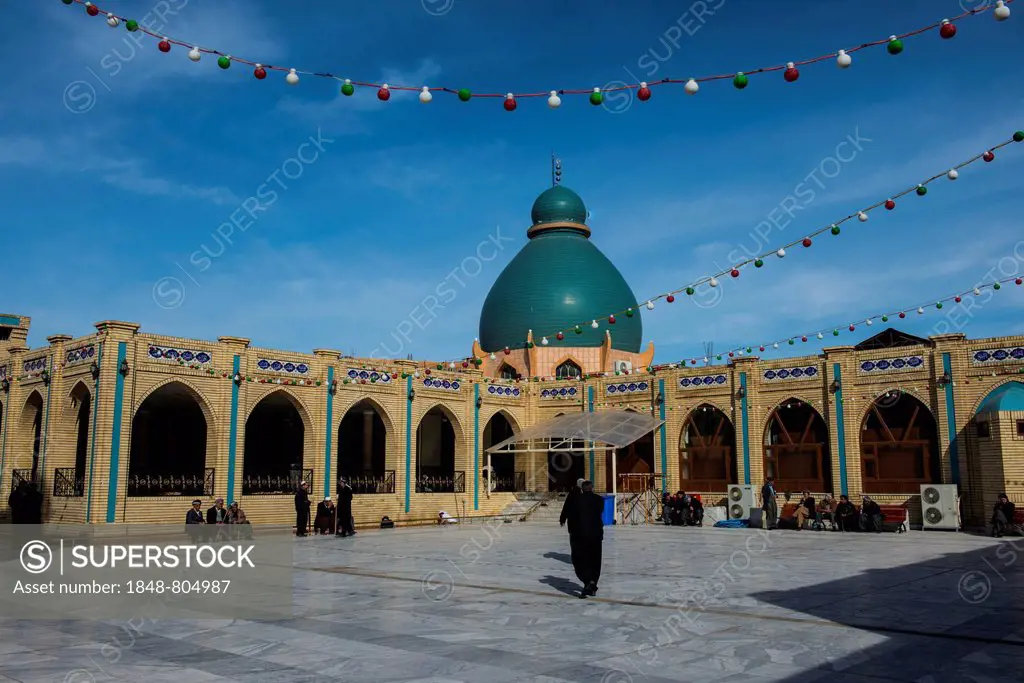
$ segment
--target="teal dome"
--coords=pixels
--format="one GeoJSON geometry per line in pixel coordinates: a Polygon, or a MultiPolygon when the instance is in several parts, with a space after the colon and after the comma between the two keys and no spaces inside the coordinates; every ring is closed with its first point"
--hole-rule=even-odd
{"type": "Polygon", "coordinates": [[[630,317],[619,312],[636,305],[636,297],[616,267],[588,238],[589,230],[585,226],[586,210],[579,196],[565,188],[553,187],[542,194],[533,205],[534,227],[539,223],[571,222],[585,227],[581,230],[558,226],[531,232],[531,238],[500,274],[489,292],[482,309],[479,338],[483,351],[492,352],[508,347],[521,348],[526,341],[528,331],[533,330],[535,344],[540,345],[542,336],[547,336],[550,347],[598,347],[603,344],[606,330],[611,332],[613,349],[639,354],[642,340],[642,323],[639,309],[630,317]],[[571,327],[581,322],[582,334],[576,334],[571,327]],[[616,314],[616,324],[608,324],[607,317],[616,314]],[[593,329],[589,324],[596,317],[599,329],[593,329]],[[560,341],[554,335],[562,330],[565,338],[560,341]]]}
{"type": "Polygon", "coordinates": [[[987,396],[977,410],[977,414],[992,412],[1024,411],[1024,384],[1016,381],[1011,381],[996,388],[987,396]]]}
{"type": "Polygon", "coordinates": [[[568,222],[584,225],[587,219],[587,210],[581,198],[573,191],[565,187],[558,185],[550,188],[537,197],[531,211],[532,222],[534,226],[547,223],[568,222]]]}

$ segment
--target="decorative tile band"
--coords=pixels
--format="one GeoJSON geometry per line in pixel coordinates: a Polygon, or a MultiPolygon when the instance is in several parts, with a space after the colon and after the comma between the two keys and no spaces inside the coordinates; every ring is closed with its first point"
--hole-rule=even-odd
{"type": "Polygon", "coordinates": [[[500,397],[517,398],[521,397],[521,391],[519,387],[504,386],[488,385],[487,390],[489,395],[500,397]]]}
{"type": "Polygon", "coordinates": [[[607,385],[606,389],[606,393],[610,395],[631,393],[642,392],[646,392],[650,390],[650,384],[646,381],[635,382],[614,384],[607,385]]]}
{"type": "Polygon", "coordinates": [[[903,372],[916,370],[924,368],[924,356],[907,356],[887,359],[868,360],[861,362],[858,369],[859,374],[874,374],[896,372],[903,372]]]}
{"type": "Polygon", "coordinates": [[[981,366],[1005,363],[1019,362],[1024,360],[1024,348],[1020,347],[1006,347],[1008,348],[984,349],[972,352],[972,365],[981,366]]]}
{"type": "Polygon", "coordinates": [[[446,391],[459,392],[461,387],[459,380],[451,380],[428,377],[423,380],[423,386],[426,388],[438,389],[446,391]]]}
{"type": "Polygon", "coordinates": [[[562,399],[575,398],[579,393],[579,388],[572,386],[568,387],[545,389],[541,391],[540,398],[543,399],[562,399]]]}
{"type": "Polygon", "coordinates": [[[387,384],[391,382],[394,376],[386,372],[381,372],[373,370],[355,369],[348,369],[346,375],[351,382],[372,383],[380,383],[387,384]]]}
{"type": "Polygon", "coordinates": [[[720,386],[726,384],[728,378],[724,375],[713,375],[701,377],[686,377],[680,378],[679,383],[680,387],[686,389],[692,389],[717,385],[720,386]]]}
{"type": "Polygon", "coordinates": [[[264,359],[260,358],[257,363],[257,367],[264,372],[275,372],[304,375],[309,373],[310,369],[308,365],[304,363],[295,363],[271,359],[264,359]]]}
{"type": "Polygon", "coordinates": [[[95,356],[96,352],[95,346],[91,345],[85,346],[70,350],[66,352],[65,365],[70,366],[93,360],[95,356]]]}
{"type": "Polygon", "coordinates": [[[806,366],[802,367],[771,369],[764,371],[763,376],[764,382],[775,382],[789,380],[811,379],[817,377],[819,369],[815,366],[806,366]]]}
{"type": "Polygon", "coordinates": [[[41,357],[27,360],[23,363],[23,372],[28,373],[39,373],[47,367],[47,361],[46,357],[41,357]]]}
{"type": "Polygon", "coordinates": [[[155,360],[176,363],[184,365],[189,364],[195,364],[206,365],[212,361],[212,355],[205,351],[198,351],[186,349],[181,349],[151,345],[148,350],[148,355],[151,360],[155,360]]]}

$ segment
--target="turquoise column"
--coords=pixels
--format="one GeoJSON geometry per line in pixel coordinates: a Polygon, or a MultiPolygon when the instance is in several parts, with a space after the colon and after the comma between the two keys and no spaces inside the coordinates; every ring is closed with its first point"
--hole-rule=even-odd
{"type": "MultiPolygon", "coordinates": [[[[595,472],[594,451],[592,447],[589,452],[590,457],[589,468],[589,479],[592,483],[595,479],[595,472]]],[[[588,386],[588,396],[589,412],[594,413],[594,391],[593,386],[588,386]]]]}
{"type": "Polygon", "coordinates": [[[116,376],[114,400],[113,428],[110,458],[110,470],[108,482],[108,494],[106,523],[114,523],[116,512],[119,465],[125,376],[120,372],[121,363],[126,359],[127,342],[118,342],[118,350],[115,368],[116,376]]]}
{"type": "MultiPolygon", "coordinates": [[[[3,491],[3,477],[6,465],[6,442],[7,426],[10,419],[10,396],[9,390],[4,405],[4,411],[0,419],[2,419],[2,424],[0,424],[0,429],[2,429],[2,441],[0,441],[0,491],[3,491]]],[[[11,371],[7,376],[9,381],[13,374],[13,364],[11,364],[11,371]]]]}
{"type": "Polygon", "coordinates": [[[958,448],[953,385],[952,378],[951,358],[949,353],[943,353],[943,371],[950,378],[950,382],[946,384],[944,389],[945,394],[949,441],[951,474],[953,483],[959,486],[960,480],[958,448]]]}
{"type": "MultiPolygon", "coordinates": [[[[95,451],[100,385],[100,375],[98,374],[94,382],[93,401],[93,413],[90,427],[92,431],[90,448],[89,471],[89,481],[87,489],[87,497],[86,524],[91,523],[91,504],[93,488],[93,477],[95,465],[95,451]]],[[[101,341],[98,345],[96,366],[102,368],[103,344],[101,341]]]]}
{"type": "Polygon", "coordinates": [[[743,396],[741,399],[741,419],[742,439],[744,455],[743,465],[744,467],[744,485],[751,485],[751,479],[749,444],[748,419],[747,382],[747,377],[745,372],[740,372],[740,385],[743,391],[743,396]]]}
{"type": "Polygon", "coordinates": [[[405,474],[405,512],[410,513],[411,495],[411,434],[412,406],[413,402],[412,395],[413,385],[412,387],[413,376],[410,374],[407,378],[407,400],[406,423],[406,451],[405,474]]]}
{"type": "Polygon", "coordinates": [[[835,393],[837,426],[838,453],[840,470],[840,489],[842,495],[848,495],[848,481],[845,437],[844,408],[842,389],[841,372],[841,365],[838,363],[834,363],[833,370],[834,381],[837,382],[838,389],[835,393]]]}
{"type": "Polygon", "coordinates": [[[662,493],[667,492],[667,459],[666,430],[664,421],[666,420],[666,409],[664,397],[665,384],[664,379],[659,379],[658,390],[663,399],[659,406],[659,416],[662,421],[660,429],[661,433],[661,460],[662,482],[662,493]]]}
{"type": "Polygon", "coordinates": [[[474,510],[479,510],[479,482],[480,478],[479,469],[480,458],[479,451],[479,410],[478,401],[480,396],[478,383],[474,383],[474,448],[473,452],[474,464],[474,510]]]}
{"type": "Polygon", "coordinates": [[[229,434],[228,467],[228,479],[226,497],[229,504],[234,501],[234,492],[237,446],[237,429],[238,409],[240,385],[234,381],[234,375],[240,372],[240,355],[234,355],[233,359],[231,404],[229,434]]]}
{"type": "Polygon", "coordinates": [[[53,378],[53,356],[47,356],[47,371],[50,376],[50,381],[46,386],[47,399],[46,400],[46,413],[42,428],[41,451],[39,479],[46,481],[46,468],[45,466],[47,449],[48,434],[49,430],[48,428],[51,409],[51,401],[53,378]]]}
{"type": "Polygon", "coordinates": [[[325,467],[324,496],[327,497],[331,496],[331,477],[333,422],[333,394],[331,389],[334,379],[334,367],[329,365],[327,375],[327,397],[326,426],[325,451],[325,467]]]}

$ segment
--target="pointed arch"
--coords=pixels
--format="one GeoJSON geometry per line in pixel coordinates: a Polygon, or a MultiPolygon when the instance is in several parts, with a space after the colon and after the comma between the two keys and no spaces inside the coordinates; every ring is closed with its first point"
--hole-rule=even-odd
{"type": "Polygon", "coordinates": [[[566,356],[557,362],[554,373],[555,379],[578,379],[583,375],[582,366],[579,362],[570,356],[566,356]]]}
{"type": "Polygon", "coordinates": [[[64,466],[58,468],[55,478],[55,487],[59,487],[61,491],[60,495],[75,496],[82,496],[84,492],[89,439],[92,427],[92,389],[80,379],[65,396],[57,429],[60,433],[58,447],[60,451],[55,461],[64,466]],[[73,469],[65,466],[73,461],[73,469]],[[72,452],[74,459],[69,458],[72,452]]]}
{"type": "Polygon", "coordinates": [[[345,407],[336,412],[337,416],[333,428],[336,433],[345,415],[357,405],[361,403],[369,404],[379,415],[383,423],[388,437],[391,438],[396,435],[395,421],[386,406],[373,396],[367,395],[356,397],[345,407]]]}
{"type": "Polygon", "coordinates": [[[452,410],[442,403],[435,403],[422,414],[417,425],[416,440],[416,479],[418,492],[465,492],[465,472],[457,472],[456,467],[457,452],[464,447],[464,437],[461,424],[452,410]]]}
{"type": "Polygon", "coordinates": [[[970,414],[972,418],[976,417],[984,404],[992,397],[1002,390],[1005,392],[1008,390],[1016,394],[1014,389],[1019,388],[1024,389],[1024,383],[1018,379],[1010,377],[996,383],[989,387],[988,391],[979,398],[973,406],[970,414]],[[1006,386],[1008,385],[1017,385],[1015,386],[1006,386]]]}
{"type": "Polygon", "coordinates": [[[888,390],[877,396],[863,413],[860,428],[861,458],[863,490],[869,493],[918,493],[922,484],[935,483],[941,480],[937,421],[928,406],[912,394],[896,390],[888,390]]]}
{"type": "MultiPolygon", "coordinates": [[[[619,480],[616,484],[615,490],[621,492],[636,491],[638,486],[643,487],[639,480],[631,478],[624,479],[622,475],[639,474],[653,474],[655,470],[654,443],[654,430],[646,433],[638,439],[624,448],[616,449],[614,455],[615,459],[615,475],[619,480]]],[[[613,480],[612,461],[611,457],[607,457],[605,463],[605,474],[606,490],[611,493],[613,480]]],[[[625,408],[625,412],[638,413],[642,412],[630,407],[625,408]]]]}
{"type": "Polygon", "coordinates": [[[44,401],[42,395],[38,390],[34,389],[26,398],[21,413],[18,425],[19,450],[27,451],[31,456],[31,481],[35,482],[39,481],[42,440],[42,426],[44,410],[44,401]]]}
{"type": "Polygon", "coordinates": [[[243,438],[242,495],[292,494],[297,489],[300,481],[305,481],[307,473],[306,460],[312,457],[315,442],[312,421],[304,404],[292,391],[282,387],[267,392],[252,404],[246,418],[243,438]]]}
{"type": "Polygon", "coordinates": [[[735,427],[729,416],[715,404],[704,403],[695,407],[686,415],[680,432],[679,455],[680,488],[685,491],[721,492],[737,481],[735,427]]]}
{"type": "Polygon", "coordinates": [[[792,397],[775,405],[769,414],[765,424],[763,448],[763,464],[766,477],[774,477],[777,490],[798,492],[805,489],[814,492],[832,492],[830,437],[827,424],[819,411],[810,403],[800,398],[792,397]]]}
{"type": "Polygon", "coordinates": [[[207,400],[191,383],[173,378],[150,388],[137,404],[133,414],[129,450],[128,497],[169,496],[195,496],[212,495],[214,470],[206,465],[216,457],[217,431],[213,412],[207,400]]]}
{"type": "MultiPolygon", "coordinates": [[[[494,491],[501,492],[512,492],[525,490],[525,472],[516,472],[516,455],[512,453],[497,453],[489,455],[492,471],[489,479],[494,491]]],[[[503,409],[499,409],[488,418],[483,431],[483,447],[484,453],[489,448],[521,431],[518,423],[512,415],[503,409]]],[[[488,481],[488,474],[485,466],[481,474],[483,480],[488,481]]]]}
{"type": "Polygon", "coordinates": [[[500,379],[511,380],[517,379],[521,374],[516,367],[507,361],[503,361],[497,371],[496,377],[500,379]]]}
{"type": "Polygon", "coordinates": [[[393,427],[385,409],[372,397],[364,397],[352,404],[342,413],[337,431],[337,452],[336,456],[337,488],[340,489],[343,479],[350,485],[354,494],[378,494],[395,492],[395,466],[388,468],[388,440],[394,438],[393,427]]]}

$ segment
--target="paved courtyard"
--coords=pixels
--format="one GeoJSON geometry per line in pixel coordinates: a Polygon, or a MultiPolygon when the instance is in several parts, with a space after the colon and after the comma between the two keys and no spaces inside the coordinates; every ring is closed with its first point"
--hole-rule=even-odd
{"type": "Polygon", "coordinates": [[[913,532],[907,535],[847,535],[809,532],[623,527],[607,530],[599,596],[581,601],[568,556],[567,534],[555,524],[529,523],[367,531],[351,539],[317,537],[293,540],[295,566],[295,619],[258,623],[229,620],[151,622],[134,634],[117,622],[47,621],[0,621],[0,681],[89,683],[109,680],[196,683],[207,681],[299,681],[544,682],[656,683],[664,681],[922,681],[1024,681],[1024,565],[1014,544],[961,534],[913,532]]]}

